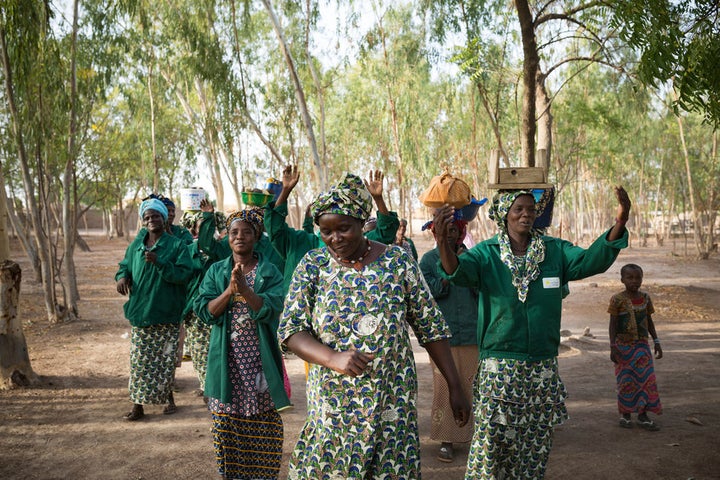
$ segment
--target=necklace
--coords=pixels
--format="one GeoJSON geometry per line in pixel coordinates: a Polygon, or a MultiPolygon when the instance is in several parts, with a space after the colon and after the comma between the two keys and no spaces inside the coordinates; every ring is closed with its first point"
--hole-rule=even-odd
{"type": "Polygon", "coordinates": [[[371,251],[372,247],[369,241],[367,240],[367,248],[364,254],[356,259],[357,260],[345,259],[341,258],[336,255],[337,260],[341,263],[346,264],[359,271],[362,270],[362,262],[367,256],[371,251]]]}
{"type": "Polygon", "coordinates": [[[518,256],[522,256],[526,254],[529,247],[529,242],[523,247],[525,248],[516,248],[511,241],[510,244],[511,250],[513,254],[518,256]]]}

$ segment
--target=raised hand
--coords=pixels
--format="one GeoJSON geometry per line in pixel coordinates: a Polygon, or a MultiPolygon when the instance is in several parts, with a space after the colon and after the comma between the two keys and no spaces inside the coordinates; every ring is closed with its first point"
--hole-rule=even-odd
{"type": "Polygon", "coordinates": [[[383,186],[384,174],[379,170],[371,170],[368,178],[364,182],[370,194],[374,197],[382,197],[383,193],[383,186]]]}
{"type": "Polygon", "coordinates": [[[200,203],[200,207],[201,211],[205,212],[209,212],[211,213],[214,211],[214,207],[212,203],[208,200],[204,198],[205,199],[202,199],[200,203]]]}
{"type": "Polygon", "coordinates": [[[622,186],[616,186],[615,189],[615,194],[618,201],[617,219],[624,222],[628,220],[631,206],[631,202],[628,194],[622,186]]]}
{"type": "Polygon", "coordinates": [[[287,188],[290,190],[294,189],[299,181],[300,175],[297,164],[293,165],[287,165],[283,170],[282,175],[282,179],[283,189],[287,188]]]}

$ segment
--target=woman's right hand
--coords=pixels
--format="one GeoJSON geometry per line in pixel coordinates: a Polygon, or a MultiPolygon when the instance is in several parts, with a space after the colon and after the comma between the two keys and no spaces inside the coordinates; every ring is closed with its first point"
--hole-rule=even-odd
{"type": "Polygon", "coordinates": [[[610,358],[613,363],[618,363],[618,359],[620,358],[620,353],[616,346],[611,346],[610,358]]]}
{"type": "Polygon", "coordinates": [[[337,372],[354,377],[361,375],[366,369],[369,363],[375,359],[374,355],[356,350],[349,350],[341,352],[336,352],[333,354],[327,367],[337,372]]]}
{"type": "Polygon", "coordinates": [[[131,283],[129,279],[125,277],[122,277],[117,281],[116,286],[118,292],[122,295],[127,295],[130,291],[130,287],[131,283]]]}

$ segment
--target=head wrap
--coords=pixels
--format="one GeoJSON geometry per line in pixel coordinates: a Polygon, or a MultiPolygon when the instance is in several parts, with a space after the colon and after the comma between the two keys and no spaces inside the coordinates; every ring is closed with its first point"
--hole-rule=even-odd
{"type": "MultiPolygon", "coordinates": [[[[520,195],[530,195],[535,203],[535,198],[532,192],[528,190],[500,190],[494,196],[489,211],[489,217],[497,224],[499,229],[498,240],[500,248],[500,260],[511,270],[512,282],[518,293],[518,299],[524,303],[526,299],[530,282],[538,278],[540,271],[539,264],[545,259],[545,245],[540,233],[534,228],[530,230],[530,241],[526,254],[522,257],[515,257],[512,252],[507,226],[507,216],[511,206],[520,195]]],[[[538,211],[538,216],[543,212],[538,211]]]]}
{"type": "Polygon", "coordinates": [[[165,205],[161,201],[156,198],[152,198],[148,197],[147,199],[143,200],[140,206],[139,211],[139,215],[141,219],[143,218],[145,211],[149,210],[153,210],[158,212],[162,216],[164,221],[167,221],[168,215],[168,211],[165,205]]]}
{"type": "Polygon", "coordinates": [[[202,218],[202,211],[191,211],[187,210],[189,211],[184,211],[182,216],[180,220],[180,224],[188,230],[192,230],[196,224],[199,219],[202,218]]]}
{"type": "Polygon", "coordinates": [[[229,231],[233,223],[237,221],[242,221],[251,225],[255,231],[258,238],[262,233],[264,228],[263,221],[263,210],[258,208],[251,209],[247,209],[234,212],[227,217],[226,226],[227,230],[229,231]]]}
{"type": "Polygon", "coordinates": [[[158,197],[167,208],[171,207],[175,208],[176,207],[174,203],[170,198],[160,195],[158,197]]]}
{"type": "MultiPolygon", "coordinates": [[[[458,238],[456,242],[456,246],[463,244],[464,239],[466,235],[468,222],[464,220],[453,219],[452,221],[457,227],[459,231],[458,238]]],[[[434,233],[435,231],[433,219],[422,225],[421,230],[424,231],[429,230],[434,233]]]]}
{"type": "Polygon", "coordinates": [[[326,192],[319,195],[315,201],[310,205],[310,213],[317,225],[319,217],[324,214],[338,214],[353,217],[365,222],[370,215],[373,203],[372,197],[361,178],[353,174],[348,173],[343,181],[339,183],[326,192]]]}
{"type": "Polygon", "coordinates": [[[173,201],[169,198],[164,196],[164,195],[156,193],[150,193],[147,197],[142,200],[155,199],[159,200],[167,207],[171,207],[175,208],[176,206],[173,201]]]}

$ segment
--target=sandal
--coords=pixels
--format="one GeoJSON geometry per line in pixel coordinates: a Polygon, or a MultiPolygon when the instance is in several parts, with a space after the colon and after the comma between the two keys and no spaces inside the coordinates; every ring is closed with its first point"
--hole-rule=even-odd
{"type": "Polygon", "coordinates": [[[131,411],[122,417],[127,421],[135,421],[139,420],[144,417],[144,411],[142,405],[134,405],[131,411]]]}
{"type": "Polygon", "coordinates": [[[452,446],[442,446],[439,451],[438,456],[437,454],[437,459],[442,462],[449,463],[453,462],[453,456],[454,458],[452,446]]]}
{"type": "Polygon", "coordinates": [[[633,425],[630,419],[620,417],[619,423],[620,427],[629,429],[633,427],[633,425]]]}
{"type": "Polygon", "coordinates": [[[648,419],[643,419],[645,420],[638,420],[637,422],[640,427],[649,431],[658,431],[659,427],[652,420],[648,419]]]}
{"type": "Polygon", "coordinates": [[[169,403],[169,404],[165,406],[163,410],[163,414],[168,415],[173,414],[177,412],[177,408],[175,404],[173,403],[169,403]]]}

